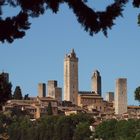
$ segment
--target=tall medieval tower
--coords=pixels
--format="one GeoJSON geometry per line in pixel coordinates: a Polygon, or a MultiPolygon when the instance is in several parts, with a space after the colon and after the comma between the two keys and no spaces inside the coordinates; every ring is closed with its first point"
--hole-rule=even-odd
{"type": "Polygon", "coordinates": [[[101,96],[101,79],[100,72],[97,70],[95,70],[91,79],[92,83],[92,84],[91,88],[92,86],[92,91],[96,93],[94,94],[97,94],[101,96]]]}
{"type": "Polygon", "coordinates": [[[116,84],[115,97],[115,114],[122,114],[127,112],[127,79],[123,78],[120,78],[116,80],[116,84]]]}
{"type": "Polygon", "coordinates": [[[65,56],[64,63],[64,100],[69,101],[73,102],[72,103],[77,105],[78,91],[78,58],[77,58],[75,53],[73,48],[71,52],[71,53],[65,56]]]}
{"type": "Polygon", "coordinates": [[[46,84],[44,83],[39,83],[38,86],[38,96],[41,97],[46,97],[46,84]]]}

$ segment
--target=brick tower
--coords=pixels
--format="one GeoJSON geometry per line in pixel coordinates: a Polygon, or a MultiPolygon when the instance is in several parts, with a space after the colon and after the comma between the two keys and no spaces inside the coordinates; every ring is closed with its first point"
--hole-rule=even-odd
{"type": "Polygon", "coordinates": [[[73,102],[72,103],[77,105],[78,89],[78,58],[77,58],[75,53],[73,48],[71,52],[71,53],[65,56],[64,63],[64,100],[69,101],[73,102]]]}

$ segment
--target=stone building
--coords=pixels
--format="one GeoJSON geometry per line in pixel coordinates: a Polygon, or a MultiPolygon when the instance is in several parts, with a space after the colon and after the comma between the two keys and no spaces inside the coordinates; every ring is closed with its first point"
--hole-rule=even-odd
{"type": "Polygon", "coordinates": [[[122,114],[127,112],[127,79],[125,78],[120,78],[116,80],[116,84],[115,97],[115,114],[121,115],[122,114]]]}
{"type": "Polygon", "coordinates": [[[78,101],[78,105],[85,108],[85,107],[90,110],[95,109],[98,111],[103,112],[105,112],[106,108],[106,105],[102,97],[94,92],[81,91],[79,92],[78,101]]]}
{"type": "Polygon", "coordinates": [[[38,96],[41,97],[46,97],[46,84],[44,83],[39,83],[38,86],[38,96]]]}
{"type": "Polygon", "coordinates": [[[53,80],[49,80],[47,84],[47,94],[48,96],[53,98],[59,101],[59,102],[62,101],[62,88],[58,87],[57,86],[57,81],[53,80]]]}
{"type": "Polygon", "coordinates": [[[75,54],[74,49],[72,49],[71,53],[65,56],[64,63],[64,100],[69,101],[70,101],[74,104],[77,105],[78,89],[78,58],[76,56],[76,52],[75,54]]]}
{"type": "Polygon", "coordinates": [[[114,102],[114,92],[107,92],[106,95],[106,101],[110,102],[114,102]]]}
{"type": "Polygon", "coordinates": [[[101,79],[100,72],[97,70],[95,70],[91,79],[92,80],[92,84],[91,88],[92,86],[92,91],[96,93],[94,94],[99,94],[101,97],[101,79]]]}
{"type": "Polygon", "coordinates": [[[48,104],[51,103],[53,115],[57,115],[58,113],[58,101],[50,97],[33,97],[35,98],[31,98],[30,100],[8,100],[6,104],[3,107],[3,111],[9,111],[15,108],[20,109],[20,110],[28,112],[28,115],[31,117],[29,118],[34,118],[36,119],[41,117],[42,116],[46,116],[47,114],[47,112],[48,104]]]}
{"type": "Polygon", "coordinates": [[[140,106],[127,106],[127,107],[129,118],[135,118],[140,119],[140,106]]]}

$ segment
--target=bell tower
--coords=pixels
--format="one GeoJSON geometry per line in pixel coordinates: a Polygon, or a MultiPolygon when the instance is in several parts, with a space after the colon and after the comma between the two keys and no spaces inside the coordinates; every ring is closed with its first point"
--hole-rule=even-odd
{"type": "Polygon", "coordinates": [[[69,101],[73,102],[72,103],[77,105],[78,91],[78,57],[77,59],[76,54],[73,48],[70,53],[71,54],[67,54],[65,57],[64,62],[64,100],[69,101]]]}
{"type": "Polygon", "coordinates": [[[94,94],[97,94],[101,96],[101,79],[100,72],[97,70],[95,70],[93,74],[91,79],[92,83],[92,84],[91,88],[92,86],[92,91],[96,93],[94,94]]]}

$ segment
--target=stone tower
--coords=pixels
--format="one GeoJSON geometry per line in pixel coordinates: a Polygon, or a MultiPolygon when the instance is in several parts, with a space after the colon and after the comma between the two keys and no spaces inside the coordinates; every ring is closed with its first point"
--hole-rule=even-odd
{"type": "Polygon", "coordinates": [[[77,105],[78,91],[78,58],[77,58],[75,53],[73,48],[71,52],[71,53],[65,56],[64,63],[64,100],[69,101],[73,102],[72,103],[77,105]]]}
{"type": "Polygon", "coordinates": [[[62,101],[62,88],[58,87],[57,86],[57,81],[53,80],[49,80],[47,84],[47,92],[48,96],[53,98],[57,100],[58,101],[62,101]]]}
{"type": "Polygon", "coordinates": [[[44,83],[39,83],[38,86],[38,96],[41,97],[46,97],[46,84],[44,83]]]}
{"type": "Polygon", "coordinates": [[[127,112],[127,79],[125,78],[120,78],[116,80],[116,84],[115,97],[115,114],[120,114],[120,115],[127,112]]]}
{"type": "Polygon", "coordinates": [[[53,80],[49,80],[47,84],[47,92],[48,96],[53,97],[55,96],[55,91],[54,90],[57,86],[57,81],[53,80]]]}
{"type": "Polygon", "coordinates": [[[114,92],[107,92],[106,95],[106,101],[110,102],[114,102],[114,92]]]}
{"type": "Polygon", "coordinates": [[[95,70],[91,79],[92,83],[92,87],[91,85],[92,89],[92,91],[96,93],[94,94],[97,94],[101,96],[101,78],[100,74],[98,70],[95,70]]]}

